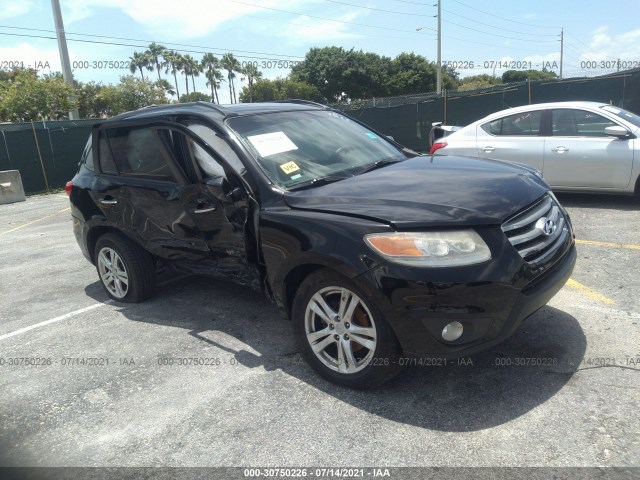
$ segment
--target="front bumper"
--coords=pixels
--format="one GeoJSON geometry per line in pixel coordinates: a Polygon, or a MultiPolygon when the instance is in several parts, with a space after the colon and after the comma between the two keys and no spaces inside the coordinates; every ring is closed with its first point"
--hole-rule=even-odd
{"type": "Polygon", "coordinates": [[[575,246],[572,241],[561,258],[542,274],[534,278],[522,279],[522,269],[517,269],[507,282],[504,273],[496,279],[497,272],[515,264],[508,259],[503,259],[467,278],[479,279],[473,282],[446,281],[442,282],[422,281],[417,278],[406,277],[406,270],[387,264],[373,270],[358,278],[361,287],[377,296],[383,306],[383,312],[400,343],[405,356],[454,358],[469,355],[488,348],[503,341],[513,334],[523,320],[545,305],[563,286],[572,274],[576,259],[575,246]],[[440,334],[445,326],[452,321],[459,321],[464,327],[464,334],[455,342],[446,342],[440,334]]]}

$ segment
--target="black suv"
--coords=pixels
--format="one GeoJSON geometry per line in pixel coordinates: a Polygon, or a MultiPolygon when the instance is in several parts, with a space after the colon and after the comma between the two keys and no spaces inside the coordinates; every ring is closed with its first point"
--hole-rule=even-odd
{"type": "Polygon", "coordinates": [[[84,254],[95,266],[108,295],[121,302],[140,302],[153,293],[156,268],[161,264],[180,271],[221,277],[264,291],[291,321],[304,358],[325,378],[352,387],[373,387],[391,378],[411,356],[447,358],[467,355],[496,344],[511,335],[522,320],[544,305],[562,287],[572,272],[576,256],[570,219],[540,176],[533,170],[510,163],[441,156],[421,156],[342,113],[311,102],[293,101],[286,103],[242,104],[223,107],[204,102],[150,107],[117,116],[94,127],[76,176],[68,185],[76,238],[84,254]]]}

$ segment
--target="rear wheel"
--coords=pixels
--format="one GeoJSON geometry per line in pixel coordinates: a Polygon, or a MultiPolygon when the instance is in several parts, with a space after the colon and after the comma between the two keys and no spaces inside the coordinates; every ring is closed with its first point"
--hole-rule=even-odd
{"type": "Polygon", "coordinates": [[[310,365],[324,377],[333,382],[355,388],[374,388],[389,380],[401,370],[398,363],[399,349],[395,336],[383,317],[381,310],[374,299],[367,296],[350,280],[329,270],[321,270],[312,274],[302,283],[295,297],[292,312],[293,327],[296,338],[304,356],[310,365]]]}
{"type": "Polygon", "coordinates": [[[155,266],[151,255],[134,243],[118,234],[110,233],[104,235],[98,239],[95,249],[96,266],[100,280],[107,294],[113,299],[121,302],[134,303],[141,302],[152,295],[155,285],[155,266]]]}

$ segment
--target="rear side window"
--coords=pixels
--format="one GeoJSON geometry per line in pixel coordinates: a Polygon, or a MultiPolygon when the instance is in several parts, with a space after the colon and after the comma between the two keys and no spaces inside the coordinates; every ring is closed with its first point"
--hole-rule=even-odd
{"type": "Polygon", "coordinates": [[[101,131],[99,138],[99,159],[100,169],[102,173],[111,174],[118,174],[118,171],[116,167],[108,140],[107,135],[105,131],[101,131]]]}
{"type": "Polygon", "coordinates": [[[127,176],[165,181],[175,181],[173,174],[165,159],[165,151],[161,142],[152,129],[146,128],[119,128],[115,129],[102,131],[99,142],[100,148],[100,160],[101,170],[105,173],[118,173],[123,176],[127,176]]]}
{"type": "Polygon", "coordinates": [[[535,136],[539,135],[540,129],[540,123],[542,115],[542,111],[532,111],[512,115],[483,124],[481,127],[484,131],[492,135],[501,136],[535,136]]]}
{"type": "Polygon", "coordinates": [[[95,170],[94,166],[94,162],[92,150],[92,142],[93,144],[92,136],[90,135],[82,155],[80,163],[84,166],[91,171],[95,170]]]}

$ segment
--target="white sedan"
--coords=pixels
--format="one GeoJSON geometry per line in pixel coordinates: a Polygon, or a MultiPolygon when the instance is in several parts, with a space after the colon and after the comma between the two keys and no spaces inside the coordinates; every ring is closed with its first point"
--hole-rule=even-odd
{"type": "Polygon", "coordinates": [[[462,128],[431,146],[430,154],[446,155],[452,154],[520,162],[530,165],[539,171],[555,191],[586,191],[606,193],[640,193],[640,116],[611,105],[592,102],[558,102],[523,106],[497,112],[462,128]]]}

